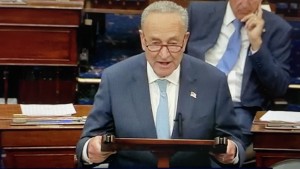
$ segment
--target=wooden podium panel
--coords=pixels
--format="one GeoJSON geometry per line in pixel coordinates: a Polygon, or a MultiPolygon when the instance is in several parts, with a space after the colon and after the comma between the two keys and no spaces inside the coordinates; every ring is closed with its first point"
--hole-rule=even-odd
{"type": "Polygon", "coordinates": [[[54,0],[27,0],[25,4],[0,4],[0,52],[0,65],[60,65],[64,66],[68,65],[75,66],[77,65],[77,28],[79,27],[81,20],[81,14],[83,7],[83,0],[58,1],[54,0]]]}
{"type": "MultiPolygon", "coordinates": [[[[18,105],[0,105],[0,149],[2,149],[3,165],[0,164],[0,168],[76,168],[76,158],[75,151],[76,145],[82,131],[82,125],[54,125],[20,126],[11,126],[12,119],[12,115],[15,114],[21,113],[20,106],[18,105]]],[[[74,105],[77,112],[75,116],[83,116],[87,115],[91,108],[89,105],[74,105]]]]}
{"type": "MultiPolygon", "coordinates": [[[[18,104],[55,104],[72,103],[76,102],[76,78],[79,70],[75,67],[49,67],[41,66],[33,68],[28,67],[24,68],[24,67],[20,68],[17,72],[21,72],[19,77],[18,85],[18,104]]],[[[9,69],[13,72],[13,67],[9,69]]]]}
{"type": "Polygon", "coordinates": [[[170,168],[170,159],[172,155],[178,151],[197,151],[210,150],[214,152],[221,153],[226,153],[227,147],[228,141],[227,143],[227,138],[223,137],[217,137],[213,140],[186,139],[167,139],[145,138],[115,138],[115,136],[111,134],[107,134],[102,136],[101,151],[105,152],[106,151],[110,152],[122,150],[128,150],[133,151],[131,150],[144,151],[150,151],[156,156],[158,160],[157,165],[158,168],[170,168]]]}
{"type": "Polygon", "coordinates": [[[58,65],[71,65],[75,66],[77,63],[76,31],[72,29],[68,28],[47,28],[43,27],[39,28],[30,26],[28,27],[21,27],[1,26],[0,29],[0,50],[2,51],[0,54],[0,64],[9,65],[16,65],[14,64],[23,65],[49,65],[53,64],[58,65]]]}

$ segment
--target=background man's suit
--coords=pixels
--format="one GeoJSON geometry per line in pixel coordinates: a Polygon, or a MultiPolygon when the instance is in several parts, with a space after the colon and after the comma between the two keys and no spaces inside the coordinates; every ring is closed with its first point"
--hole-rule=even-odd
{"type": "MultiPolygon", "coordinates": [[[[144,53],[126,59],[106,69],[103,74],[99,89],[95,97],[94,107],[85,124],[85,128],[77,147],[77,153],[78,159],[81,159],[82,148],[87,139],[94,136],[109,132],[115,133],[116,137],[135,138],[157,138],[155,125],[151,108],[150,96],[146,68],[146,61],[144,53]],[[98,114],[102,114],[100,119],[98,114]]],[[[244,160],[244,149],[241,145],[239,140],[241,132],[235,121],[235,113],[232,111],[230,94],[226,80],[226,76],[215,68],[191,56],[184,55],[181,64],[180,83],[177,111],[181,113],[183,118],[183,134],[182,138],[195,139],[212,139],[217,136],[232,136],[237,144],[239,151],[240,162],[244,160]],[[219,114],[214,114],[214,112],[219,112],[219,114]],[[191,94],[192,91],[196,94],[191,94]]],[[[142,167],[149,166],[156,167],[157,160],[151,152],[139,152],[135,151],[129,152],[120,152],[112,156],[108,160],[114,160],[110,163],[110,167],[129,167],[133,165],[142,167]]],[[[180,166],[186,167],[187,166],[210,166],[210,161],[208,153],[204,151],[202,152],[180,152],[175,154],[171,161],[171,167],[180,166]]],[[[178,138],[178,124],[175,122],[171,138],[178,138]]]]}
{"type": "MultiPolygon", "coordinates": [[[[260,49],[253,55],[249,54],[246,60],[242,85],[241,102],[242,106],[256,108],[267,108],[270,104],[270,100],[285,94],[290,81],[289,69],[290,43],[291,45],[290,36],[291,26],[280,17],[265,10],[263,12],[263,17],[265,21],[265,31],[262,36],[263,43],[260,49]]],[[[189,29],[191,33],[187,47],[187,53],[200,59],[205,61],[205,54],[209,49],[213,47],[217,40],[220,32],[226,9],[227,1],[219,1],[217,2],[194,2],[190,4],[189,13],[189,29]]]]}

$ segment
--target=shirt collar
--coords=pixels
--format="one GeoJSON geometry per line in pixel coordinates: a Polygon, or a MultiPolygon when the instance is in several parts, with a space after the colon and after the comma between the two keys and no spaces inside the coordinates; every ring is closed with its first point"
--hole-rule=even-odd
{"type": "Polygon", "coordinates": [[[174,85],[178,85],[179,83],[180,68],[180,64],[169,76],[162,78],[158,77],[155,73],[153,69],[147,60],[147,73],[149,84],[153,83],[154,82],[158,79],[165,79],[174,84],[174,85]]]}
{"type": "Polygon", "coordinates": [[[232,9],[228,1],[227,5],[224,19],[223,23],[227,26],[231,23],[232,23],[232,21],[236,19],[236,18],[233,13],[232,9]]]}

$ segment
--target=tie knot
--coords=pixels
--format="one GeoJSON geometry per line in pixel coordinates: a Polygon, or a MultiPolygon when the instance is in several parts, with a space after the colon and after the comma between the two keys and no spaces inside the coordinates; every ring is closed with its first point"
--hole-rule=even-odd
{"type": "Polygon", "coordinates": [[[236,20],[233,20],[233,24],[236,30],[240,30],[242,26],[242,21],[241,23],[238,19],[234,19],[236,20]]]}
{"type": "Polygon", "coordinates": [[[168,81],[165,79],[160,79],[156,80],[156,81],[159,87],[161,93],[162,92],[166,92],[167,85],[168,81]]]}

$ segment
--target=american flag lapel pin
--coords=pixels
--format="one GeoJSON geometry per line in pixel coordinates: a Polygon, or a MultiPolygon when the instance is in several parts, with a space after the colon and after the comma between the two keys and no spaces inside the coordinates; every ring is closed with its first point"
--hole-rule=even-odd
{"type": "Polygon", "coordinates": [[[197,98],[197,96],[195,92],[191,91],[190,94],[191,97],[196,98],[197,98]]]}

